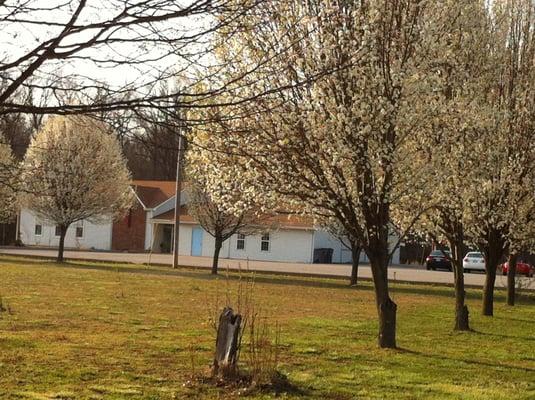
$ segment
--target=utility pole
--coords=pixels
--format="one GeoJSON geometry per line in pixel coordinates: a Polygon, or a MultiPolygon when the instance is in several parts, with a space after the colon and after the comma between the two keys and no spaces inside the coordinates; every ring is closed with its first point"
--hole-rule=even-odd
{"type": "Polygon", "coordinates": [[[184,148],[183,143],[182,129],[179,133],[179,139],[177,159],[176,176],[175,208],[174,222],[173,239],[173,261],[172,268],[178,268],[179,235],[180,215],[181,192],[182,190],[182,179],[181,175],[182,165],[181,167],[182,161],[184,148]]]}

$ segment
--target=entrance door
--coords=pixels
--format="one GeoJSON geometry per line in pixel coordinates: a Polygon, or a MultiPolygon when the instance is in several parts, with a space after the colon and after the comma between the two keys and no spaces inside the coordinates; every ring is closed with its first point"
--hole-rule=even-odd
{"type": "Polygon", "coordinates": [[[199,227],[193,228],[192,233],[191,255],[194,256],[201,256],[202,254],[202,245],[203,229],[199,227]]]}
{"type": "Polygon", "coordinates": [[[172,249],[173,225],[166,225],[168,224],[162,226],[162,239],[160,245],[160,251],[163,253],[170,253],[172,249]]]}

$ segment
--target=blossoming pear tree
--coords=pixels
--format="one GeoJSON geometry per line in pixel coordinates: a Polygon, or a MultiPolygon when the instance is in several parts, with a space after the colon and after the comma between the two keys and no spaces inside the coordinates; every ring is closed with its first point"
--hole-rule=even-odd
{"type": "Polygon", "coordinates": [[[509,282],[509,299],[514,298],[514,292],[515,254],[524,247],[533,233],[530,221],[534,209],[535,139],[535,4],[529,0],[521,0],[514,2],[495,2],[492,6],[491,30],[493,34],[493,40],[487,51],[494,60],[492,70],[495,75],[488,85],[485,104],[481,105],[481,109],[486,110],[486,116],[481,118],[477,139],[470,149],[481,161],[476,170],[471,171],[470,185],[464,185],[462,194],[468,202],[465,211],[471,241],[485,254],[486,276],[483,299],[483,315],[493,315],[494,290],[497,267],[507,254],[512,255],[509,282]]]}
{"type": "Polygon", "coordinates": [[[468,2],[446,1],[443,8],[436,10],[427,21],[422,47],[425,55],[421,62],[420,93],[414,100],[413,106],[420,111],[412,124],[417,134],[411,137],[412,143],[411,149],[420,155],[412,159],[411,174],[419,174],[426,182],[424,192],[411,191],[404,194],[394,212],[394,220],[402,225],[410,222],[411,210],[419,208],[425,212],[413,229],[423,235],[427,235],[437,243],[447,242],[451,253],[443,253],[450,259],[454,276],[455,298],[455,330],[469,330],[469,314],[465,299],[463,259],[467,251],[464,212],[466,204],[464,196],[460,195],[461,188],[472,184],[469,179],[482,161],[478,153],[472,151],[472,144],[477,137],[477,128],[480,122],[482,105],[485,98],[485,84],[494,77],[487,73],[492,60],[487,55],[490,38],[487,21],[488,11],[480,1],[468,2]]]}
{"type": "Polygon", "coordinates": [[[133,193],[130,187],[130,175],[115,136],[104,124],[86,116],[56,116],[48,119],[32,140],[24,160],[22,178],[22,204],[42,219],[58,226],[60,233],[57,261],[63,262],[65,236],[70,225],[78,221],[87,220],[95,223],[108,221],[122,214],[132,205],[133,193]]]}
{"type": "Polygon", "coordinates": [[[506,114],[507,126],[506,135],[510,136],[512,146],[519,146],[515,155],[519,158],[518,177],[517,183],[522,191],[520,195],[510,200],[516,203],[516,213],[510,222],[511,226],[509,234],[509,258],[507,303],[513,306],[515,302],[515,279],[517,255],[521,251],[529,251],[534,249],[535,225],[535,203],[534,199],[535,185],[535,150],[533,144],[535,136],[535,2],[527,0],[508,3],[500,7],[496,4],[497,14],[504,25],[498,31],[499,44],[502,57],[500,86],[505,96],[501,103],[507,110],[506,114]]]}
{"type": "Polygon", "coordinates": [[[229,170],[221,171],[219,165],[211,161],[210,152],[198,147],[193,147],[187,155],[186,170],[187,181],[188,211],[196,220],[204,230],[214,237],[214,250],[211,274],[217,274],[220,251],[224,242],[236,234],[249,235],[264,232],[270,228],[266,220],[267,215],[262,215],[251,197],[241,190],[235,178],[236,174],[229,170]],[[233,207],[228,207],[229,203],[233,203],[233,207]]]}
{"type": "Polygon", "coordinates": [[[418,190],[421,184],[419,176],[406,174],[413,158],[407,140],[413,134],[408,119],[415,111],[411,105],[417,86],[415,76],[421,55],[419,46],[427,3],[415,0],[360,2],[350,3],[332,0],[316,3],[286,2],[270,2],[262,4],[248,17],[249,24],[223,43],[219,56],[236,61],[228,74],[238,74],[249,65],[259,65],[258,59],[264,60],[253,74],[248,75],[248,86],[234,89],[233,96],[248,98],[241,90],[267,92],[266,86],[290,88],[234,108],[213,122],[209,140],[199,144],[212,150],[213,158],[219,164],[240,164],[239,173],[235,178],[245,190],[256,195],[259,202],[276,203],[280,201],[317,218],[333,218],[361,244],[370,261],[374,283],[379,321],[378,346],[386,348],[396,347],[396,306],[389,293],[388,266],[393,248],[389,248],[391,209],[402,193],[418,190]],[[231,131],[221,128],[229,119],[242,119],[231,131]],[[306,85],[295,85],[305,80],[306,85]],[[284,49],[284,57],[279,56],[284,49]]]}

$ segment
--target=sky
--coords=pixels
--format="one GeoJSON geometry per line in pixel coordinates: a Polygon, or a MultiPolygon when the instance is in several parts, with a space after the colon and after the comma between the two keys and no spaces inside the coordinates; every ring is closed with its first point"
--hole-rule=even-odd
{"type": "MultiPolygon", "coordinates": [[[[76,58],[66,61],[48,61],[34,74],[43,79],[58,75],[80,79],[84,77],[105,81],[116,87],[142,82],[167,81],[172,72],[188,67],[190,72],[196,63],[205,63],[207,58],[192,54],[207,47],[206,43],[199,43],[193,46],[182,47],[183,42],[178,40],[170,44],[157,44],[150,42],[132,44],[126,43],[102,44],[78,53],[76,58]],[[122,65],[114,61],[143,61],[143,63],[131,63],[122,65]],[[168,54],[172,47],[175,54],[168,54]]],[[[70,0],[8,0],[0,8],[0,63],[6,64],[17,59],[47,40],[56,37],[73,13],[79,2],[70,0]],[[17,6],[25,2],[32,9],[25,11],[17,10],[17,6]]],[[[136,27],[136,29],[122,29],[112,33],[110,37],[130,39],[142,37],[147,38],[163,37],[175,39],[198,32],[210,22],[206,16],[175,19],[167,22],[136,27]]],[[[102,22],[110,19],[121,11],[123,0],[91,0],[79,17],[80,24],[102,22]]],[[[61,42],[64,51],[69,50],[71,45],[85,41],[97,31],[89,31],[70,35],[61,42]]],[[[165,0],[149,0],[148,2],[155,5],[169,2],[165,0]]],[[[181,7],[180,2],[170,2],[172,7],[181,7]]],[[[130,3],[138,3],[142,0],[125,0],[130,3]]],[[[12,76],[17,74],[16,70],[11,70],[12,76]]]]}

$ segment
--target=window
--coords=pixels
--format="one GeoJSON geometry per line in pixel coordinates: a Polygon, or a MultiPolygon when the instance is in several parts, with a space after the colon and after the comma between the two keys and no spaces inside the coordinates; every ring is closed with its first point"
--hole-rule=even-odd
{"type": "Polygon", "coordinates": [[[42,227],[41,223],[36,223],[35,226],[34,232],[35,236],[41,236],[42,234],[42,227]]]}
{"type": "Polygon", "coordinates": [[[266,233],[262,235],[261,240],[261,251],[266,251],[266,252],[270,250],[270,237],[269,233],[266,233]]]}
{"type": "Polygon", "coordinates": [[[464,257],[470,258],[474,258],[483,259],[484,257],[482,253],[478,252],[470,252],[464,257]]]}
{"type": "Polygon", "coordinates": [[[239,250],[244,250],[245,248],[245,235],[243,234],[238,234],[237,236],[236,249],[239,250]]]}
{"type": "Polygon", "coordinates": [[[83,221],[78,221],[76,225],[76,234],[75,232],[76,238],[83,238],[84,229],[83,225],[83,221]]]}
{"type": "Polygon", "coordinates": [[[56,225],[55,228],[55,235],[56,237],[60,237],[61,235],[61,227],[58,225],[56,225]]]}

